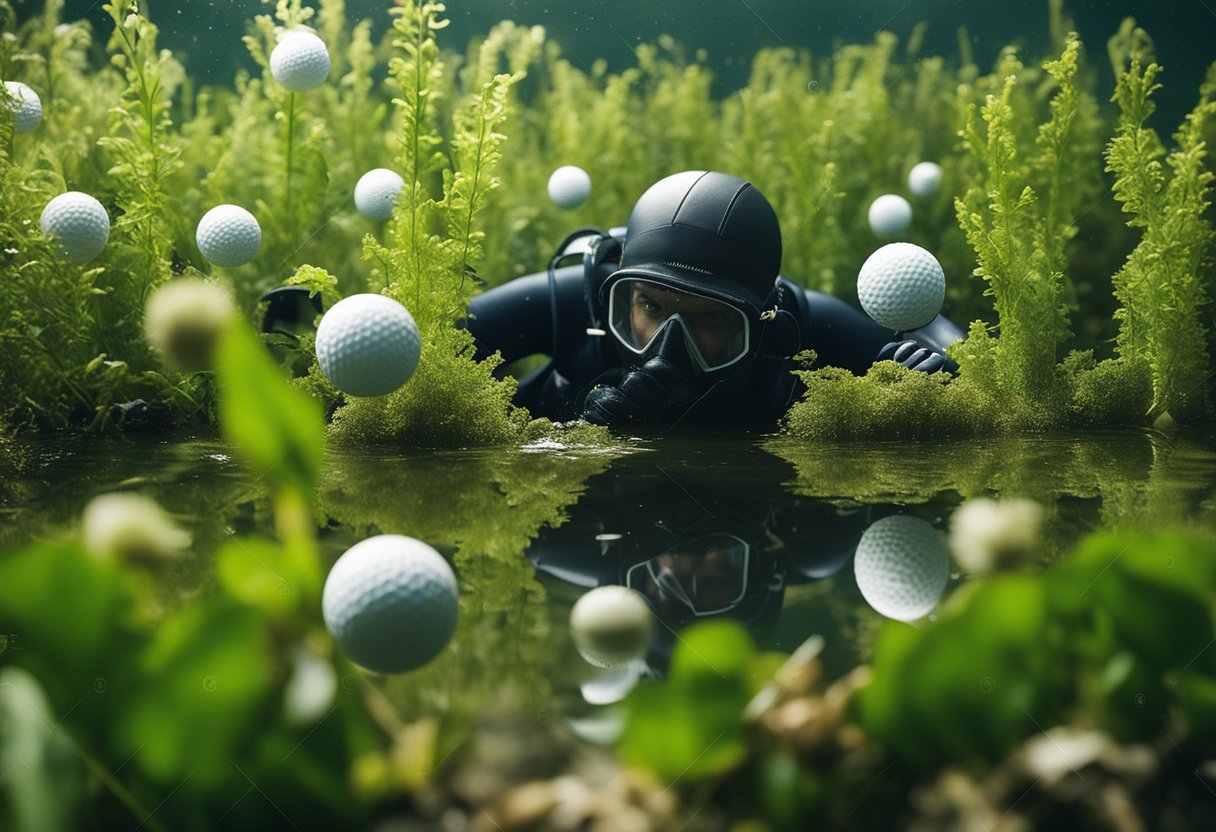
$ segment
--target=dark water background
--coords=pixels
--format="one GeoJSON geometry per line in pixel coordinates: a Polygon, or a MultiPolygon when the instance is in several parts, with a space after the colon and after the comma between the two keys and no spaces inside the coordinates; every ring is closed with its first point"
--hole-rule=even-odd
{"type": "MultiPolygon", "coordinates": [[[[501,20],[543,25],[573,63],[587,67],[601,57],[616,71],[632,64],[634,46],[668,33],[690,50],[705,48],[723,94],[745,83],[751,58],[762,47],[785,45],[827,55],[836,43],[868,42],[879,29],[891,30],[905,42],[917,22],[928,21],[924,53],[958,58],[958,27],[967,27],[977,64],[987,70],[1005,43],[1023,44],[1028,61],[1050,51],[1047,0],[1005,0],[999,3],[968,0],[820,0],[710,0],[706,2],[657,3],[650,0],[452,0],[446,4],[451,26],[441,33],[440,46],[457,50],[501,20]]],[[[1125,17],[1132,16],[1152,35],[1165,71],[1157,126],[1169,134],[1194,103],[1207,65],[1216,58],[1216,0],[1074,0],[1064,4],[1101,75],[1102,94],[1112,89],[1113,82],[1105,52],[1106,42],[1125,17]]],[[[250,18],[273,10],[258,0],[211,0],[204,2],[149,0],[143,4],[162,30],[162,45],[177,52],[195,78],[210,83],[227,83],[236,67],[251,65],[240,39],[250,18]]],[[[351,22],[370,17],[380,32],[388,26],[390,0],[347,0],[351,22]]],[[[106,32],[109,25],[100,0],[67,0],[64,14],[69,20],[86,16],[106,32]]],[[[16,0],[18,14],[27,17],[40,14],[43,4],[35,0],[16,0]]]]}

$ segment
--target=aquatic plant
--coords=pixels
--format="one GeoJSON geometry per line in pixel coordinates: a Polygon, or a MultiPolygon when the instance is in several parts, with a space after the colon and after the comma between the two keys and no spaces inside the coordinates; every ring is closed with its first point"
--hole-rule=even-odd
{"type": "Polygon", "coordinates": [[[1089,349],[1060,358],[1061,345],[1072,335],[1068,325],[1068,245],[1094,191],[1093,158],[1101,125],[1089,94],[1080,90],[1080,43],[1069,35],[1060,58],[1043,64],[1052,85],[1049,119],[1035,127],[1033,100],[1021,88],[1021,63],[1007,51],[998,70],[1007,73],[999,92],[989,93],[982,108],[983,130],[972,107],[961,135],[972,167],[972,185],[956,202],[959,223],[978,258],[975,274],[987,281],[997,317],[996,327],[975,320],[966,338],[949,349],[961,367],[957,378],[931,380],[877,364],[862,378],[832,369],[815,369],[810,355],[798,372],[808,391],[787,417],[793,435],[816,439],[963,435],[1084,425],[1142,425],[1169,411],[1179,421],[1193,420],[1205,412],[1202,387],[1209,380],[1206,332],[1199,316],[1207,302],[1199,267],[1212,234],[1203,214],[1212,175],[1204,170],[1203,130],[1213,110],[1211,79],[1176,137],[1180,147],[1169,158],[1175,172],[1167,188],[1158,156],[1165,154],[1156,135],[1144,126],[1157,69],[1142,69],[1136,57],[1120,75],[1115,97],[1125,114],[1107,152],[1109,169],[1117,174],[1112,193],[1147,231],[1113,282],[1120,302],[1119,358],[1098,361],[1089,349]],[[897,419],[896,406],[919,417],[897,419]]]}
{"type": "MultiPolygon", "coordinates": [[[[395,46],[404,53],[391,60],[390,71],[401,97],[394,100],[399,110],[399,152],[395,162],[406,183],[397,201],[388,246],[369,235],[364,240],[364,258],[376,264],[375,276],[385,287],[385,292],[405,305],[417,321],[423,346],[421,366],[408,384],[381,400],[353,399],[337,411],[329,434],[338,443],[388,442],[426,446],[504,443],[521,439],[531,417],[511,404],[514,381],[497,379],[491,374],[502,359],[473,360],[474,341],[468,331],[456,327],[477,287],[476,268],[482,253],[484,234],[474,223],[490,192],[500,184],[494,172],[505,136],[496,130],[506,115],[508,90],[518,77],[506,74],[469,78],[475,84],[462,107],[455,111],[449,157],[442,152],[435,99],[444,69],[433,33],[447,25],[440,17],[443,4],[407,2],[394,9],[395,46]],[[441,196],[431,196],[437,174],[441,174],[441,196]]],[[[480,66],[490,66],[488,55],[480,66]]]]}
{"type": "MultiPolygon", "coordinates": [[[[1143,237],[1113,281],[1122,308],[1115,313],[1120,322],[1118,345],[1120,361],[1147,365],[1152,371],[1152,400],[1146,416],[1151,420],[1167,411],[1179,421],[1198,421],[1210,412],[1210,402],[1205,400],[1210,364],[1205,346],[1208,334],[1200,315],[1210,301],[1198,269],[1214,234],[1208,217],[1210,183],[1216,178],[1206,165],[1205,125],[1216,111],[1216,65],[1211,66],[1198,103],[1174,136],[1175,148],[1167,154],[1157,134],[1145,124],[1155,108],[1150,96],[1161,86],[1155,81],[1162,68],[1146,60],[1142,44],[1118,70],[1118,84],[1114,97],[1122,111],[1117,134],[1107,148],[1108,169],[1116,175],[1113,194],[1130,216],[1127,224],[1143,230],[1143,237]],[[1163,157],[1172,173],[1167,178],[1163,157]]],[[[1143,42],[1145,34],[1138,30],[1132,37],[1143,42]]]]}

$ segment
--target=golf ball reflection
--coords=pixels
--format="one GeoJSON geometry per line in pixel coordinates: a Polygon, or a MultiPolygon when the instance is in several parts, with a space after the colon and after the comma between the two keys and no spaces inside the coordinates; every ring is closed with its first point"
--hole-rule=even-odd
{"type": "Polygon", "coordinates": [[[949,557],[945,543],[940,534],[925,520],[907,515],[897,515],[884,518],[874,523],[864,532],[856,550],[854,565],[857,584],[866,602],[882,616],[903,621],[912,621],[927,615],[940,600],[947,584],[949,569],[949,557]]]}

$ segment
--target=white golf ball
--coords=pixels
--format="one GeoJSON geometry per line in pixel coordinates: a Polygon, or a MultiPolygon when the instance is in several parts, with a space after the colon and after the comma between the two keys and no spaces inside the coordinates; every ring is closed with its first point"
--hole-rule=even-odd
{"type": "Polygon", "coordinates": [[[860,302],[869,316],[882,326],[898,331],[914,330],[930,322],[939,312],[945,296],[945,278],[941,265],[933,255],[925,249],[910,243],[891,243],[876,250],[864,263],[858,276],[857,289],[860,302]]]}
{"type": "Polygon", "coordinates": [[[64,256],[76,263],[84,263],[100,254],[108,242],[110,227],[109,218],[103,205],[96,199],[88,194],[72,191],[57,196],[48,203],[41,215],[41,227],[44,234],[54,238],[64,256]]]}
{"type": "Polygon", "coordinates": [[[316,352],[320,368],[328,380],[345,393],[355,396],[381,396],[400,388],[412,376],[419,362],[421,346],[418,328],[408,310],[397,301],[379,294],[356,294],[341,300],[327,311],[319,324],[316,336],[316,352]]]}
{"type": "Polygon", "coordinates": [[[273,77],[290,92],[299,93],[311,91],[325,82],[330,70],[330,57],[323,41],[314,33],[302,30],[295,30],[285,34],[272,52],[270,59],[270,67],[273,77]]]}
{"type": "Polygon", "coordinates": [[[590,195],[592,183],[589,174],[581,168],[573,165],[558,167],[550,176],[547,187],[550,198],[556,205],[564,209],[572,209],[584,203],[590,195]]]}
{"type": "Polygon", "coordinates": [[[19,134],[32,132],[38,128],[42,120],[43,112],[40,98],[34,90],[22,82],[8,81],[5,85],[6,91],[14,100],[9,105],[15,116],[15,132],[19,134]]]}
{"type": "Polygon", "coordinates": [[[378,168],[365,173],[359,180],[354,191],[354,199],[357,210],[365,217],[372,220],[381,221],[390,219],[396,198],[404,186],[404,179],[393,170],[378,168]]]}
{"type": "Polygon", "coordinates": [[[620,585],[606,585],[592,590],[581,597],[571,610],[570,621],[572,635],[579,652],[590,662],[605,668],[628,663],[644,655],[649,647],[652,635],[653,619],[649,605],[639,593],[620,585]]]}
{"type": "Polygon", "coordinates": [[[204,215],[197,226],[196,241],[201,252],[206,259],[217,266],[231,268],[240,266],[252,260],[259,252],[261,241],[261,230],[256,218],[247,210],[237,205],[225,204],[214,207],[204,215]]]}
{"type": "Polygon", "coordinates": [[[854,565],[857,584],[866,602],[882,616],[906,622],[920,618],[929,613],[941,598],[948,580],[949,559],[945,543],[940,534],[927,522],[919,518],[897,514],[877,521],[864,532],[856,550],[854,565]]]}
{"type": "Polygon", "coordinates": [[[426,543],[404,535],[380,535],[356,543],[339,558],[327,577],[323,590],[322,609],[326,626],[346,655],[359,666],[384,674],[405,672],[423,666],[445,648],[455,631],[458,613],[458,591],[454,572],[441,555],[426,543]]]}
{"type": "Polygon", "coordinates": [[[923,162],[914,166],[910,172],[907,181],[909,189],[914,196],[923,199],[929,199],[936,195],[939,189],[942,177],[942,170],[938,164],[931,162],[923,162]]]}
{"type": "Polygon", "coordinates": [[[891,237],[903,233],[910,225],[912,218],[912,209],[908,201],[899,195],[891,194],[886,194],[879,197],[871,204],[868,214],[869,223],[874,233],[883,237],[891,237]]]}

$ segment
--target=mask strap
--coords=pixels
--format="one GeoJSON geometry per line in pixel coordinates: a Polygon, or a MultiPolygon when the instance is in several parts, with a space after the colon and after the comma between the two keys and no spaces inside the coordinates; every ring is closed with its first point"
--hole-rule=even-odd
{"type": "Polygon", "coordinates": [[[551,321],[551,341],[550,358],[556,358],[560,344],[556,274],[556,270],[561,260],[574,255],[583,255],[585,261],[589,252],[593,250],[599,239],[610,236],[600,229],[592,227],[585,227],[573,231],[564,238],[549,261],[547,270],[551,321]],[[585,240],[590,237],[590,241],[585,240]]]}

